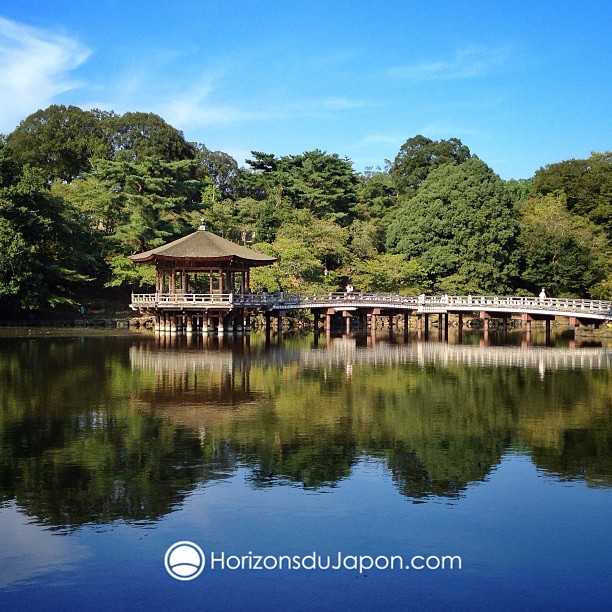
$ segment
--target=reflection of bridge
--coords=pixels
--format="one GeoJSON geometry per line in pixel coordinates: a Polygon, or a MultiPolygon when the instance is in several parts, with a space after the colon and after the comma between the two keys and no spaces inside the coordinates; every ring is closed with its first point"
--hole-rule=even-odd
{"type": "Polygon", "coordinates": [[[348,330],[351,318],[357,317],[363,326],[376,326],[376,316],[388,316],[391,328],[394,316],[403,315],[407,326],[409,316],[417,316],[419,328],[424,320],[427,329],[429,315],[438,315],[440,326],[448,327],[448,314],[456,315],[462,328],[464,314],[473,315],[483,319],[486,331],[490,319],[501,319],[505,328],[509,319],[519,316],[529,330],[533,320],[544,320],[547,326],[558,316],[568,317],[570,325],[591,324],[598,326],[603,322],[612,322],[612,302],[599,300],[521,297],[477,296],[408,296],[397,294],[367,293],[337,293],[313,294],[265,293],[240,295],[226,294],[222,295],[177,293],[133,294],[132,307],[142,311],[156,313],[160,330],[169,331],[197,329],[199,325],[198,319],[207,319],[201,326],[206,330],[213,328],[212,318],[216,318],[219,331],[245,327],[244,317],[256,312],[265,312],[269,330],[271,316],[277,317],[280,324],[287,311],[311,310],[317,326],[320,317],[324,316],[324,328],[330,329],[332,315],[341,314],[345,319],[348,330]],[[205,317],[195,313],[207,312],[205,317]]]}
{"type": "Polygon", "coordinates": [[[453,364],[481,367],[492,367],[533,368],[541,371],[571,369],[612,369],[612,351],[598,348],[576,348],[572,349],[535,347],[524,348],[507,346],[499,347],[483,347],[468,345],[451,345],[439,342],[418,342],[402,344],[379,342],[370,347],[358,347],[354,339],[334,339],[328,348],[308,349],[288,349],[279,346],[257,352],[241,351],[212,351],[153,348],[149,345],[133,346],[130,350],[131,367],[171,373],[187,373],[205,370],[219,372],[246,371],[253,367],[279,367],[296,364],[305,369],[321,366],[345,368],[349,366],[362,365],[386,366],[413,363],[420,365],[435,364],[446,366],[453,364]]]}

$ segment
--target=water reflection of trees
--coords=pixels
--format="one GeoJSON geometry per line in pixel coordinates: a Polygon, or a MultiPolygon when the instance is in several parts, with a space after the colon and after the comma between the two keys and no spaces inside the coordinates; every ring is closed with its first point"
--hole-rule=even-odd
{"type": "Polygon", "coordinates": [[[24,339],[3,339],[0,360],[0,501],[15,500],[23,510],[54,528],[68,528],[88,523],[105,523],[119,519],[131,521],[152,521],[168,513],[207,475],[202,466],[201,443],[190,429],[135,410],[122,388],[131,388],[131,380],[125,347],[101,340],[77,342],[66,338],[58,338],[51,341],[35,341],[24,339]]]}
{"type": "MultiPolygon", "coordinates": [[[[219,388],[219,372],[224,372],[225,392],[230,398],[237,387],[250,390],[242,415],[219,422],[219,411],[215,410],[217,425],[211,428],[215,436],[229,440],[237,455],[252,468],[251,480],[259,486],[288,479],[309,487],[333,485],[349,474],[353,465],[364,454],[383,458],[402,492],[410,497],[458,496],[470,482],[484,479],[510,446],[526,446],[537,462],[544,448],[557,453],[560,440],[574,437],[577,427],[590,442],[566,451],[574,454],[573,468],[566,460],[567,471],[543,464],[543,468],[570,478],[583,478],[593,485],[606,481],[601,475],[612,473],[609,456],[610,430],[609,398],[611,354],[605,351],[540,349],[525,351],[511,346],[507,349],[460,347],[431,343],[357,350],[354,342],[341,341],[329,349],[314,351],[308,347],[226,352],[131,349],[132,366],[157,370],[157,375],[182,379],[188,374],[204,396],[219,388]],[[192,373],[207,371],[209,378],[196,380],[192,373]]],[[[175,409],[186,390],[166,400],[167,412],[182,421],[181,412],[175,409]]],[[[191,427],[211,420],[209,413],[196,412],[191,427]]]]}
{"type": "Polygon", "coordinates": [[[49,525],[63,527],[116,520],[151,521],[173,510],[197,485],[235,473],[237,466],[247,467],[248,481],[256,488],[291,482],[309,488],[337,485],[365,455],[384,462],[402,494],[414,499],[461,496],[470,483],[484,479],[510,447],[526,448],[538,466],[557,478],[586,480],[591,486],[610,486],[612,478],[611,369],[556,370],[548,363],[544,367],[494,367],[471,354],[469,366],[447,356],[438,358],[432,347],[390,347],[388,351],[358,351],[348,343],[314,350],[306,342],[270,347],[256,341],[229,346],[161,346],[153,340],[85,339],[81,341],[55,339],[46,341],[3,340],[0,360],[0,500],[16,499],[19,506],[49,525]]]}

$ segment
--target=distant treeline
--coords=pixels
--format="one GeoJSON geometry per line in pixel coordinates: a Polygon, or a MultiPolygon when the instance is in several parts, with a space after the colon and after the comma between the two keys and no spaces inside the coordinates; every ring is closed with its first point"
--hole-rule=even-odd
{"type": "Polygon", "coordinates": [[[435,141],[420,135],[408,139],[393,160],[359,174],[349,159],[317,150],[285,156],[253,151],[243,168],[229,155],[186,140],[183,134],[155,114],[135,112],[123,114],[55,105],[30,115],[9,135],[0,137],[0,300],[5,314],[65,303],[100,287],[150,287],[153,275],[149,266],[132,266],[127,256],[159,245],[194,230],[203,218],[213,232],[279,258],[273,267],[258,269],[252,276],[253,289],[299,291],[315,289],[335,290],[350,282],[357,290],[414,293],[533,294],[545,287],[549,295],[612,299],[612,152],[594,153],[587,159],[562,161],[542,167],[531,179],[504,181],[457,139],[435,141]]]}

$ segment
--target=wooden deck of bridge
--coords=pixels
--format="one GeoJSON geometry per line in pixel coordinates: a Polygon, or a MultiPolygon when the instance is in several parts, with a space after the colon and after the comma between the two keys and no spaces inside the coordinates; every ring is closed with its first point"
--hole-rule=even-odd
{"type": "Polygon", "coordinates": [[[364,328],[375,328],[379,317],[386,317],[390,329],[396,324],[396,318],[402,315],[404,327],[408,327],[410,316],[417,316],[417,327],[426,331],[429,327],[429,318],[435,314],[438,318],[438,329],[447,333],[450,315],[457,316],[459,329],[463,328],[463,318],[467,315],[480,318],[486,332],[492,319],[501,320],[505,329],[512,318],[519,318],[529,332],[532,321],[545,321],[548,332],[555,317],[566,317],[571,325],[593,325],[597,327],[604,322],[612,323],[612,302],[571,298],[545,298],[517,296],[432,296],[353,292],[349,293],[341,292],[302,294],[281,293],[217,294],[177,293],[133,294],[131,308],[155,317],[157,331],[240,331],[250,329],[250,317],[254,314],[264,314],[268,332],[271,326],[271,319],[276,317],[278,329],[282,328],[282,321],[289,311],[306,310],[312,313],[316,328],[322,323],[324,329],[330,329],[333,316],[341,316],[345,322],[346,329],[350,330],[352,320],[357,319],[364,328]]]}

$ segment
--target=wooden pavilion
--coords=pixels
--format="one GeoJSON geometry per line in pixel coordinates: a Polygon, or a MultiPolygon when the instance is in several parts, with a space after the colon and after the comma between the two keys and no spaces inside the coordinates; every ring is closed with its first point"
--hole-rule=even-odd
{"type": "Polygon", "coordinates": [[[197,231],[174,241],[143,253],[130,256],[131,262],[139,264],[152,264],[156,266],[155,294],[133,294],[131,307],[141,313],[154,315],[156,331],[190,331],[194,329],[227,331],[245,326],[244,317],[249,317],[251,311],[245,307],[244,297],[250,295],[250,268],[273,264],[276,259],[227,240],[208,231],[202,224],[197,231]]]}

